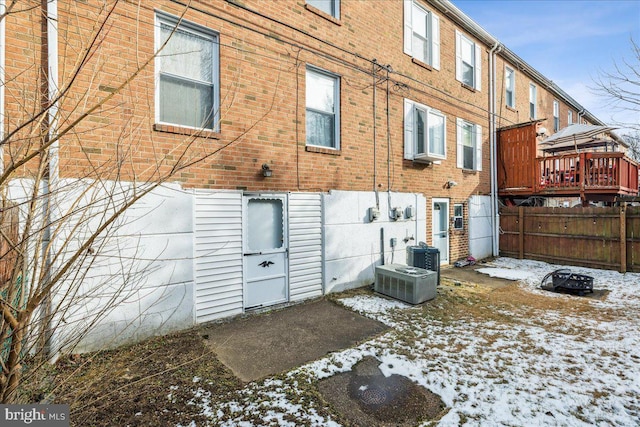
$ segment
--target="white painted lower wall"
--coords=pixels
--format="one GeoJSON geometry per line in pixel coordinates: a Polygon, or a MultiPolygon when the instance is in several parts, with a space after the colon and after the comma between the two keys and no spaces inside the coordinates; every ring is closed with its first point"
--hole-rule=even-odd
{"type": "Polygon", "coordinates": [[[333,191],[323,196],[324,214],[324,271],[324,285],[325,293],[336,292],[372,284],[374,280],[375,266],[382,264],[384,251],[384,263],[406,263],[406,246],[416,245],[420,241],[426,241],[426,200],[423,195],[410,193],[390,193],[382,192],[378,194],[380,217],[373,221],[369,221],[369,208],[377,206],[376,196],[374,192],[333,191]],[[390,208],[399,207],[404,211],[409,205],[414,208],[414,216],[408,219],[405,214],[400,220],[393,220],[390,216],[390,208]],[[393,251],[390,244],[392,238],[396,239],[396,245],[393,251]]]}
{"type": "MultiPolygon", "coordinates": [[[[175,183],[157,188],[129,209],[105,235],[93,245],[79,277],[69,277],[57,287],[53,305],[62,311],[54,319],[53,352],[72,348],[76,353],[109,348],[190,327],[194,325],[243,313],[242,191],[186,190],[175,183]]],[[[289,301],[296,301],[373,283],[375,266],[384,263],[405,263],[406,247],[426,240],[426,201],[423,195],[407,193],[380,193],[377,198],[374,192],[333,191],[329,193],[289,193],[289,301]],[[369,221],[369,209],[379,204],[380,218],[369,221]],[[390,217],[390,208],[400,207],[404,215],[396,220],[390,217]],[[405,210],[411,206],[413,215],[408,218],[405,210]],[[396,240],[395,249],[391,247],[391,238],[396,240]]],[[[71,256],[99,224],[102,214],[110,212],[117,204],[102,194],[111,191],[121,200],[131,195],[133,184],[120,182],[93,187],[89,182],[68,180],[59,183],[64,190],[57,195],[55,214],[64,219],[54,235],[53,247],[65,257],[71,256]],[[75,209],[78,201],[93,206],[86,211],[75,209]],[[85,222],[87,211],[96,216],[85,222]]],[[[13,191],[15,199],[23,198],[27,191],[15,184],[13,191]]]]}
{"type": "MultiPolygon", "coordinates": [[[[93,261],[81,284],[72,282],[70,277],[59,289],[53,305],[65,311],[64,318],[57,316],[57,326],[52,338],[53,349],[63,349],[69,345],[75,345],[74,351],[81,352],[113,347],[193,326],[194,288],[193,261],[193,194],[177,185],[166,185],[151,192],[125,212],[102,240],[92,247],[93,261]],[[79,290],[71,299],[63,298],[64,291],[70,288],[79,290]],[[77,343],[78,333],[89,329],[77,343]]],[[[58,210],[60,214],[71,210],[76,197],[58,198],[58,210]]],[[[78,245],[83,242],[83,229],[74,229],[78,245]]],[[[121,191],[123,195],[134,187],[130,184],[118,183],[119,188],[128,187],[121,191]]],[[[99,215],[97,210],[110,208],[97,204],[91,213],[99,215]]],[[[64,226],[74,227],[73,216],[64,226]]],[[[58,240],[65,240],[64,233],[58,233],[58,240]]],[[[96,217],[88,229],[97,224],[96,217]]]]}

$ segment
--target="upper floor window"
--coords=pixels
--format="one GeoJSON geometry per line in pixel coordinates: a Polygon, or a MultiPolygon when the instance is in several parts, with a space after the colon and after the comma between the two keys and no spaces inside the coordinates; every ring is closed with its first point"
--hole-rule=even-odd
{"type": "Polygon", "coordinates": [[[474,124],[458,118],[456,122],[457,128],[457,167],[469,170],[482,171],[482,130],[480,125],[474,124]]]}
{"type": "Polygon", "coordinates": [[[340,135],[339,108],[340,78],[333,74],[308,66],[307,65],[306,78],[306,145],[338,149],[340,148],[339,139],[340,135]]]}
{"type": "Polygon", "coordinates": [[[470,39],[460,32],[456,30],[456,79],[469,87],[479,90],[481,89],[481,47],[475,43],[470,39]]]}
{"type": "Polygon", "coordinates": [[[440,39],[439,18],[430,11],[425,8],[416,0],[404,0],[404,52],[416,59],[431,66],[436,69],[440,69],[440,39]]]}
{"type": "Polygon", "coordinates": [[[405,128],[404,149],[405,159],[410,160],[426,162],[441,160],[446,158],[446,122],[444,114],[436,110],[421,104],[405,99],[404,104],[405,128]]]}
{"type": "Polygon", "coordinates": [[[168,15],[157,13],[156,18],[156,30],[155,34],[156,50],[162,49],[156,59],[156,122],[202,129],[217,130],[219,98],[218,71],[219,69],[218,34],[208,29],[168,15]]]}
{"type": "Polygon", "coordinates": [[[535,85],[530,83],[529,92],[530,116],[531,119],[535,119],[537,110],[536,108],[537,100],[537,89],[535,85]]]}
{"type": "Polygon", "coordinates": [[[505,67],[505,95],[506,105],[511,108],[515,108],[515,71],[509,67],[505,67]]]}
{"type": "Polygon", "coordinates": [[[554,132],[555,132],[559,131],[560,127],[559,107],[559,103],[556,99],[553,102],[553,106],[554,126],[554,132]]]}
{"type": "Polygon", "coordinates": [[[573,113],[570,109],[568,112],[568,125],[574,124],[573,123],[573,113]]]}
{"type": "Polygon", "coordinates": [[[339,19],[340,13],[340,0],[306,0],[306,3],[329,15],[335,17],[333,18],[339,19]]]}

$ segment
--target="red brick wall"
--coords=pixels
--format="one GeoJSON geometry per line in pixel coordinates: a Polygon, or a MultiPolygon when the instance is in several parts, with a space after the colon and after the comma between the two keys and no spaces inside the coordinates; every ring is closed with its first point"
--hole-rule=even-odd
{"type": "MultiPolygon", "coordinates": [[[[328,19],[307,6],[303,0],[247,0],[240,2],[254,13],[225,0],[197,1],[186,11],[178,4],[167,0],[152,2],[120,2],[95,41],[91,39],[113,3],[64,1],[59,2],[60,54],[60,83],[63,88],[74,82],[61,101],[60,129],[71,126],[71,131],[61,140],[61,175],[67,177],[105,176],[123,179],[148,179],[164,174],[176,164],[196,164],[178,171],[171,179],[189,187],[271,191],[386,190],[424,193],[430,210],[432,197],[449,197],[452,216],[454,204],[465,202],[471,194],[489,194],[489,75],[488,48],[482,48],[482,90],[468,90],[455,79],[455,23],[426,4],[440,19],[441,49],[441,70],[430,70],[416,64],[403,51],[403,4],[396,0],[361,1],[342,0],[340,20],[328,19]],[[157,126],[154,117],[154,10],[167,12],[220,33],[220,132],[198,132],[174,126],[157,126]],[[341,76],[341,149],[336,152],[318,152],[305,147],[305,65],[310,64],[341,76]],[[403,160],[403,101],[405,97],[442,111],[447,117],[447,158],[439,164],[422,165],[403,160]],[[464,172],[456,167],[456,119],[460,117],[483,126],[483,163],[481,172],[464,172]],[[375,142],[372,60],[392,67],[387,98],[387,82],[381,81],[375,91],[375,142]],[[273,177],[264,178],[260,170],[264,162],[273,170],[273,177]],[[447,190],[444,182],[453,179],[459,184],[447,190]],[[94,104],[99,107],[83,117],[94,104]],[[387,101],[390,126],[387,130],[387,101]]],[[[20,105],[20,90],[38,94],[32,84],[38,76],[40,23],[37,10],[7,19],[7,77],[20,76],[7,84],[7,115],[16,123],[33,111],[20,105]]],[[[516,112],[500,107],[504,124],[528,120],[528,78],[518,71],[516,112]]],[[[468,238],[466,230],[452,233],[450,260],[467,256],[468,238]]],[[[539,117],[551,117],[552,103],[538,84],[539,117]]],[[[428,242],[431,234],[431,214],[427,220],[428,242]]],[[[497,63],[501,82],[504,63],[497,63]]],[[[379,82],[386,74],[380,71],[376,77],[379,82]]],[[[560,115],[566,122],[566,109],[560,115]]]]}
{"type": "Polygon", "coordinates": [[[498,127],[508,126],[529,121],[529,86],[532,82],[537,87],[537,119],[546,119],[542,124],[547,130],[549,135],[553,133],[553,101],[557,100],[559,103],[560,130],[568,125],[568,112],[571,108],[573,112],[573,123],[578,123],[578,111],[571,107],[559,97],[551,92],[542,84],[535,81],[515,64],[511,64],[505,61],[504,57],[498,56],[497,62],[496,79],[496,101],[497,123],[498,127]],[[504,80],[505,74],[505,66],[508,66],[515,71],[516,77],[516,104],[514,109],[506,105],[504,80]]]}

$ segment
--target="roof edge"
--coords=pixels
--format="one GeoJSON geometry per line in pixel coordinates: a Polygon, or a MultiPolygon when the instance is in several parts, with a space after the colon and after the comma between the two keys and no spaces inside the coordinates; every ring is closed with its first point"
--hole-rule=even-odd
{"type": "Polygon", "coordinates": [[[589,111],[551,80],[546,77],[521,58],[494,36],[489,33],[485,29],[463,12],[449,0],[426,0],[442,13],[449,17],[466,30],[487,45],[492,47],[499,46],[503,49],[498,49],[498,54],[518,67],[522,71],[526,72],[530,77],[577,110],[578,113],[586,117],[591,122],[598,125],[607,125],[589,111]]]}

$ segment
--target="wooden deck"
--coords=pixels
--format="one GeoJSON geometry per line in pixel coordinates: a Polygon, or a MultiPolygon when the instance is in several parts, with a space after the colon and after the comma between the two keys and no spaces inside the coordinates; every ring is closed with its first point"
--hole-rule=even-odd
{"type": "Polygon", "coordinates": [[[499,196],[506,198],[521,198],[534,196],[549,197],[580,197],[583,202],[596,201],[613,201],[620,196],[639,196],[639,170],[638,163],[619,152],[580,152],[543,156],[538,155],[536,136],[536,121],[523,124],[499,130],[497,167],[499,196]]]}
{"type": "Polygon", "coordinates": [[[577,153],[543,157],[536,157],[533,171],[528,175],[532,178],[528,185],[514,187],[505,187],[499,188],[499,195],[505,197],[512,196],[516,197],[533,196],[562,196],[567,197],[578,196],[584,201],[614,201],[616,196],[637,195],[639,190],[638,164],[621,153],[602,153],[577,153]]]}

